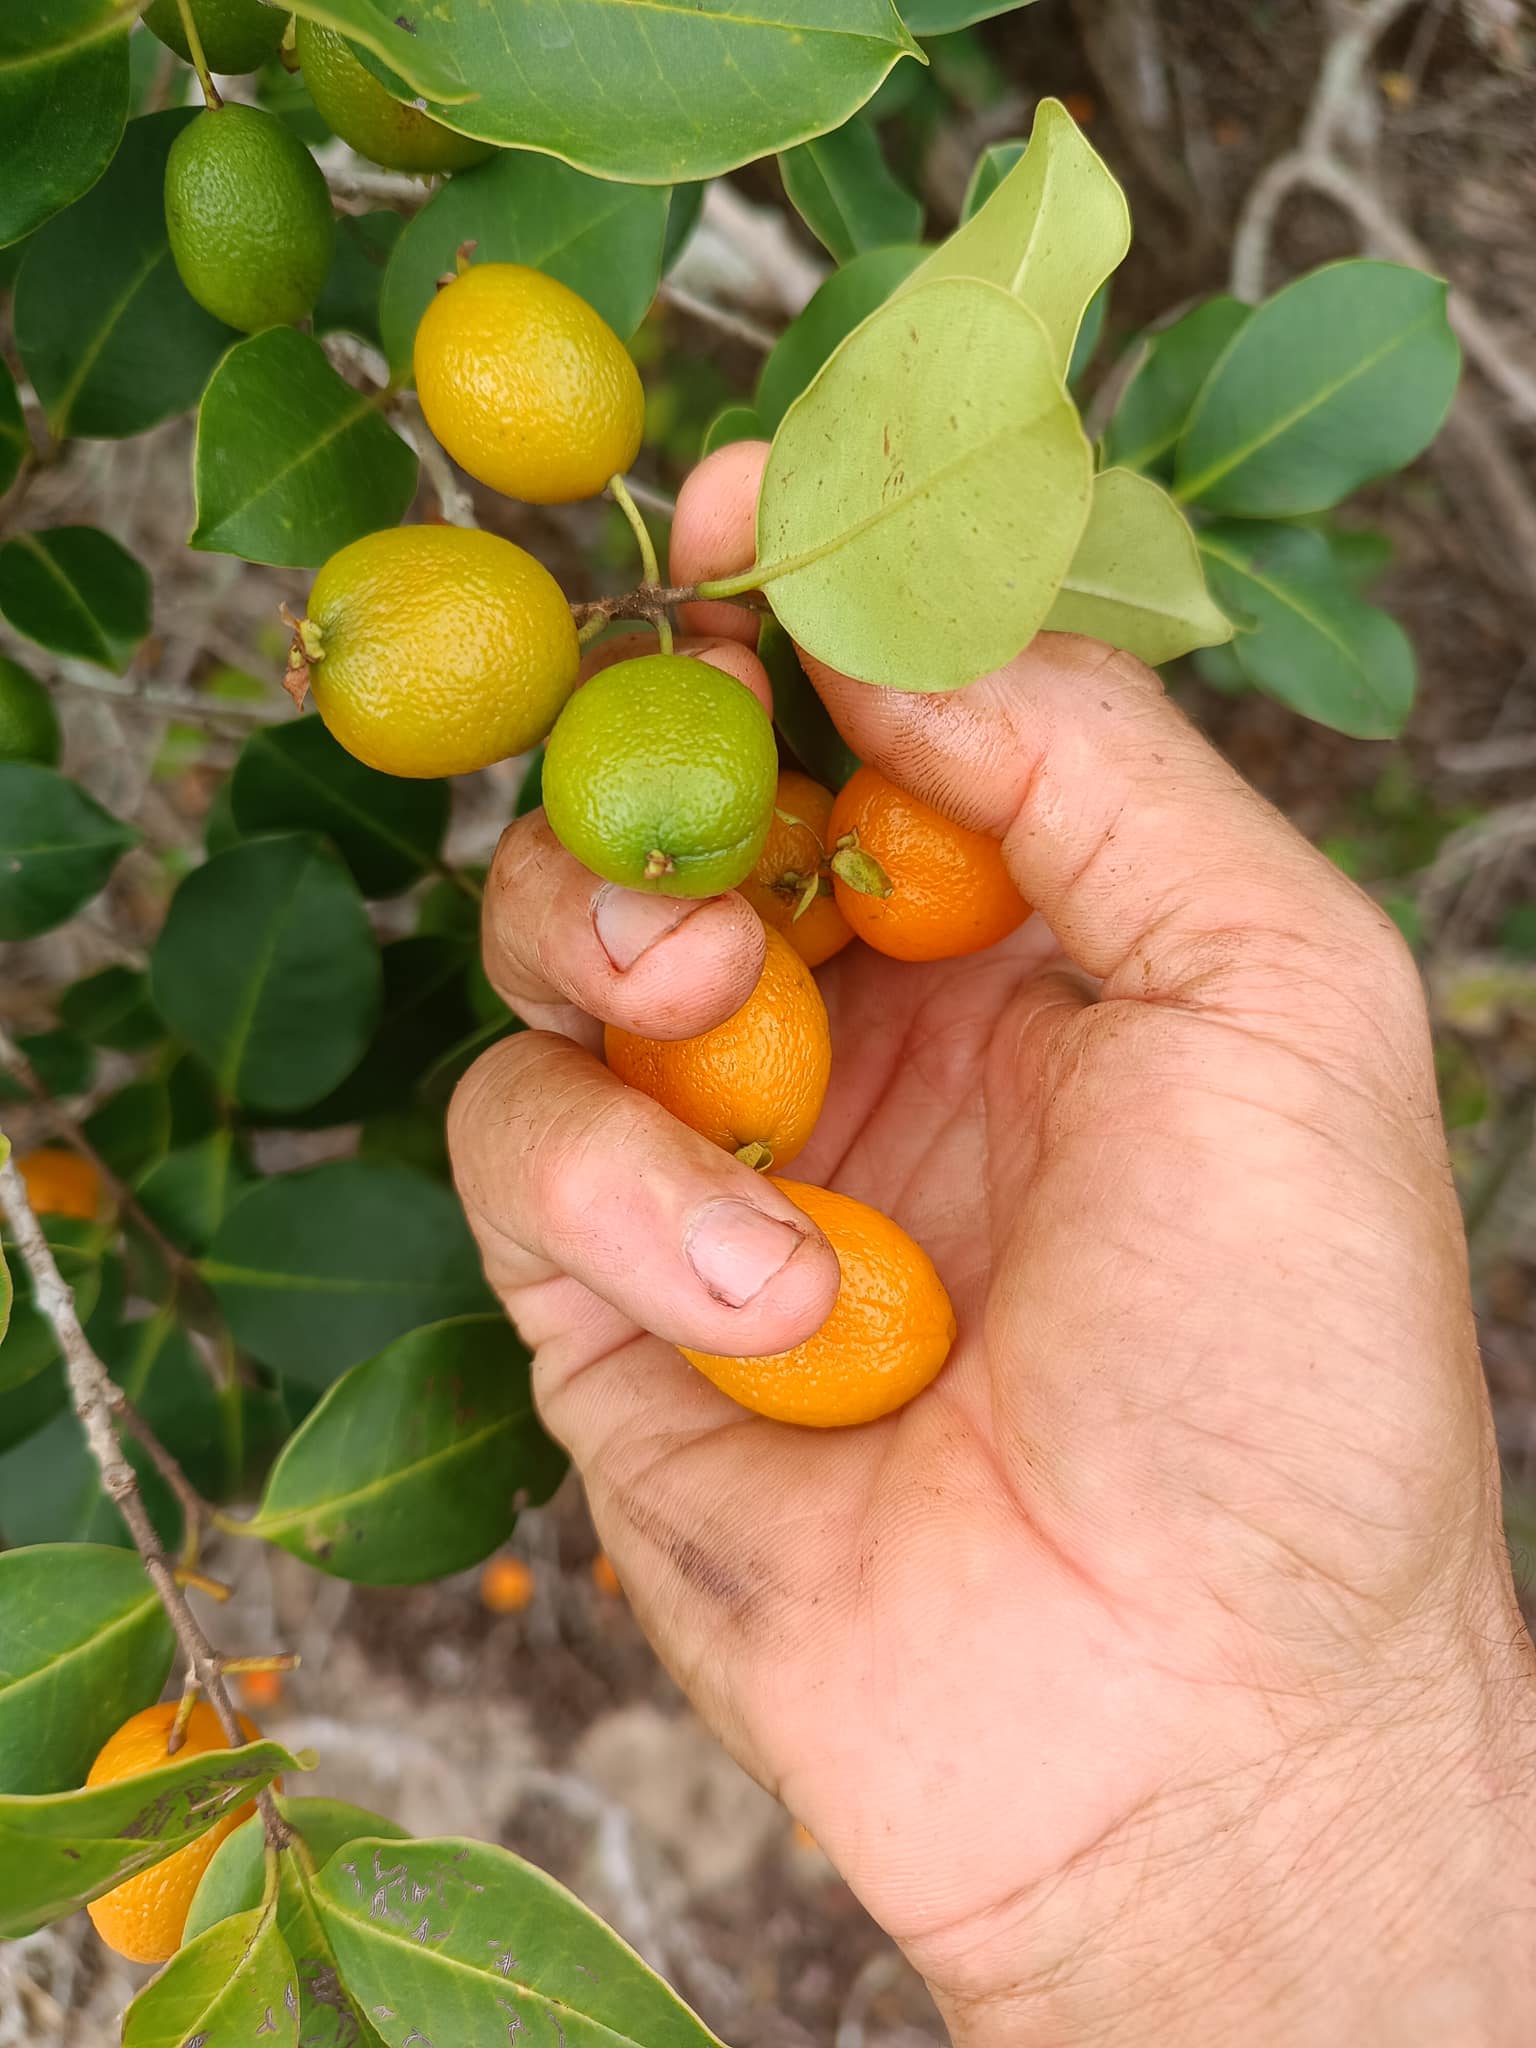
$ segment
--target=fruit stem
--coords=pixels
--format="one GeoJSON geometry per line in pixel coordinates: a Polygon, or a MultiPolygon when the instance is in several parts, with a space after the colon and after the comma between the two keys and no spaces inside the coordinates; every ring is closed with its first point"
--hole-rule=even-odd
{"type": "Polygon", "coordinates": [[[891,881],[885,871],[872,856],[858,847],[856,834],[849,834],[838,841],[829,863],[831,873],[857,893],[872,895],[878,898],[888,898],[893,892],[891,881]]]}
{"type": "Polygon", "coordinates": [[[207,106],[214,111],[223,106],[222,98],[214,84],[191,8],[190,0],[177,0],[177,7],[195,71],[207,106]]]}
{"type": "MultiPolygon", "coordinates": [[[[609,481],[608,490],[634,533],[640,551],[644,584],[649,590],[660,587],[659,564],[653,540],[643,516],[621,474],[615,474],[609,481]]],[[[673,650],[673,636],[670,618],[663,607],[653,617],[662,654],[671,654],[673,650]]]]}

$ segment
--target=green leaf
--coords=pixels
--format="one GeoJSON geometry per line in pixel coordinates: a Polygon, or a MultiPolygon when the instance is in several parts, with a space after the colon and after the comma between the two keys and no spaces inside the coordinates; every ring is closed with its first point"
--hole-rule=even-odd
{"type": "Polygon", "coordinates": [[[299,2003],[294,1961],[278,1929],[276,1912],[260,1908],[229,1918],[180,1948],[158,1975],[134,1998],[123,2017],[122,2048],[191,2048],[191,2044],[262,2040],[272,2048],[299,2048],[299,2003]]]}
{"type": "Polygon", "coordinates": [[[1208,595],[1193,532],[1167,493],[1151,480],[1126,469],[1110,469],[1096,477],[1089,521],[1046,623],[1047,630],[1085,634],[1131,652],[1154,666],[1201,646],[1220,644],[1232,638],[1232,625],[1208,595]]]}
{"type": "MultiPolygon", "coordinates": [[[[110,162],[124,131],[129,99],[129,61],[126,35],[116,34],[103,41],[64,19],[75,8],[38,5],[8,8],[0,29],[0,134],[5,140],[4,174],[0,178],[0,246],[16,242],[89,190],[110,162]]],[[[126,7],[96,8],[98,21],[109,16],[112,30],[130,28],[134,16],[126,7]]]]}
{"type": "MultiPolygon", "coordinates": [[[[33,1068],[46,1093],[55,1099],[81,1095],[91,1087],[95,1075],[96,1055],[94,1048],[68,1028],[33,1034],[18,1034],[14,1042],[33,1068]]],[[[29,1101],[29,1093],[10,1073],[0,1071],[0,1103],[29,1101]]]]}
{"type": "Polygon", "coordinates": [[[862,764],[841,736],[804,670],[788,633],[771,615],[764,615],[759,627],[758,652],[771,680],[774,722],[804,771],[836,794],[862,764]]]}
{"type": "Polygon", "coordinates": [[[417,1584],[463,1570],[487,1557],[511,1535],[519,1507],[548,1500],[567,1462],[537,1423],[530,1390],[528,1353],[502,1315],[463,1317],[411,1332],[337,1381],[287,1445],[269,1478],[252,1530],[323,1572],[355,1582],[377,1585],[417,1584]]]}
{"type": "Polygon", "coordinates": [[[182,107],[131,121],[113,163],[89,194],[33,237],[15,288],[16,344],[55,434],[112,438],[135,435],[195,404],[218,358],[237,336],[198,304],[183,286],[170,252],[164,209],[165,162],[175,135],[196,115],[182,107]]]}
{"type": "Polygon", "coordinates": [[[785,192],[797,212],[840,265],[865,250],[919,240],[923,221],[923,205],[889,170],[873,125],[858,115],[841,127],[779,156],[779,168],[785,192]]]}
{"type": "Polygon", "coordinates": [[[1362,597],[1391,567],[1395,553],[1395,546],[1390,536],[1377,528],[1345,528],[1329,523],[1322,530],[1338,574],[1362,597]]]}
{"type": "Polygon", "coordinates": [[[1176,496],[1216,513],[1271,519],[1326,509],[1371,479],[1401,468],[1430,444],[1450,407],[1459,375],[1460,349],[1446,315],[1446,284],[1400,264],[1362,260],[1330,264],[1293,282],[1257,309],[1225,350],[1203,386],[1177,451],[1176,496]]]}
{"type": "Polygon", "coordinates": [[[31,451],[32,446],[14,379],[8,366],[0,360],[0,495],[8,490],[18,474],[22,461],[31,451]]]}
{"type": "Polygon", "coordinates": [[[44,1794],[78,1785],[107,1737],[130,1716],[158,1699],[176,1648],[172,1628],[137,1556],[104,1546],[62,1545],[17,1549],[0,1555],[0,1791],[44,1794]]]}
{"type": "Polygon", "coordinates": [[[1356,738],[1388,738],[1400,732],[1411,707],[1415,685],[1415,655],[1405,633],[1388,614],[1363,602],[1338,574],[1323,536],[1303,528],[1278,524],[1230,522],[1203,529],[1198,537],[1213,595],[1238,627],[1232,648],[1251,683],[1305,715],[1356,738]]]}
{"type": "Polygon", "coordinates": [[[281,1773],[300,1772],[310,1766],[275,1742],[263,1741],[234,1750],[176,1757],[161,1769],[118,1783],[38,1797],[0,1795],[0,1939],[27,1933],[65,1916],[198,1839],[230,1811],[246,1803],[281,1773]]]}
{"type": "Polygon", "coordinates": [[[381,348],[380,302],[387,265],[405,224],[400,214],[385,209],[357,216],[339,215],[331,268],[314,309],[312,325],[317,334],[346,330],[381,348]]]}
{"type": "Polygon", "coordinates": [[[653,300],[660,277],[669,206],[668,189],[623,184],[588,176],[554,160],[518,151],[489,161],[448,181],[407,226],[393,253],[385,276],[380,316],[385,352],[396,373],[409,372],[416,328],[443,274],[453,272],[456,251],[466,240],[475,242],[475,260],[519,263],[548,273],[586,299],[623,338],[637,330],[653,300]]]}
{"type": "Polygon", "coordinates": [[[145,1077],[127,1083],[93,1110],[82,1126],[94,1149],[118,1177],[131,1182],[164,1152],[170,1141],[170,1107],[165,1083],[157,1077],[145,1077]]]}
{"type": "Polygon", "coordinates": [[[273,327],[234,346],[215,370],[199,408],[194,465],[196,521],[189,545],[275,565],[313,567],[360,535],[397,523],[415,496],[417,457],[382,418],[376,395],[355,390],[331,367],[319,343],[287,327],[273,327]]]}
{"type": "Polygon", "coordinates": [[[498,1846],[461,1839],[375,1842],[364,1838],[336,1852],[315,1885],[315,1903],[352,1996],[368,2011],[389,2048],[404,2048],[420,2035],[417,2017],[436,2019],[436,2037],[459,2048],[490,2048],[516,2033],[593,2048],[602,2043],[644,2043],[646,2048],[711,2048],[716,2039],[626,1944],[555,1880],[498,1846]]]}
{"type": "Polygon", "coordinates": [[[491,1306],[474,1245],[454,1194],[427,1177],[404,1167],[345,1161],[264,1181],[233,1210],[216,1236],[203,1270],[217,1293],[237,1342],[253,1356],[305,1385],[321,1388],[410,1329],[491,1306]]]}
{"type": "Polygon", "coordinates": [[[503,1038],[526,1027],[509,1012],[505,1018],[485,1022],[472,1033],[440,1056],[423,1078],[420,1089],[423,1099],[430,1103],[445,1104],[463,1075],[480,1055],[503,1038]]]}
{"type": "Polygon", "coordinates": [[[547,0],[488,0],[474,8],[418,9],[402,20],[395,0],[298,0],[297,12],[338,28],[358,42],[370,69],[458,131],[495,143],[544,153],[612,179],[652,185],[714,176],[836,126],[866,100],[899,57],[916,49],[888,0],[690,0],[690,5],[615,6],[611,0],[569,0],[552,26],[547,0]]]}
{"type": "MultiPolygon", "coordinates": [[[[302,2048],[380,2048],[380,2035],[341,1981],[335,1957],[313,1902],[313,1880],[297,1856],[285,1855],[279,1863],[276,1924],[295,1961],[300,2005],[299,2020],[302,2048]]],[[[190,1942],[234,1913],[252,1910],[263,1902],[266,1876],[263,1835],[259,1820],[251,1820],[225,1839],[211,1860],[190,1907],[183,1940],[190,1942]]],[[[363,1836],[383,1840],[406,1839],[406,1831],[388,1820],[337,1800],[277,1797],[278,1811],[303,1840],[316,1871],[349,1843],[363,1836]]]]}
{"type": "Polygon", "coordinates": [[[301,1125],[314,1128],[360,1121],[408,1100],[432,1064],[472,1028],[474,1021],[466,992],[466,951],[460,940],[418,934],[388,943],[382,949],[383,999],[379,1025],[361,1061],[329,1094],[300,1114],[301,1125]]]}
{"type": "Polygon", "coordinates": [[[1144,338],[1142,360],[1126,386],[1104,435],[1104,460],[1108,464],[1172,477],[1172,454],[1207,377],[1230,343],[1251,318],[1253,309],[1226,295],[1214,295],[1163,330],[1144,338]]]}
{"type": "Polygon", "coordinates": [[[153,1222],[179,1247],[195,1256],[205,1251],[226,1215],[256,1181],[247,1156],[230,1130],[219,1130],[188,1146],[169,1151],[152,1165],[136,1189],[138,1200],[153,1222]]]}
{"type": "MultiPolygon", "coordinates": [[[[0,1454],[32,1438],[68,1405],[68,1391],[56,1338],[50,1323],[34,1303],[30,1274],[14,1250],[10,1320],[0,1347],[0,1454]]],[[[89,1336],[99,1333],[95,1310],[109,1272],[113,1275],[105,1306],[107,1321],[115,1317],[120,1306],[116,1262],[108,1269],[102,1262],[99,1226],[47,1215],[42,1220],[45,1237],[72,1294],[89,1336]]],[[[0,1508],[9,1524],[10,1498],[0,1490],[0,1508]]]]}
{"type": "Polygon", "coordinates": [[[1027,145],[1025,139],[1009,139],[992,144],[980,152],[973,167],[960,210],[960,224],[964,224],[974,216],[1024,155],[1027,145]]]}
{"type": "Polygon", "coordinates": [[[792,403],[807,387],[840,343],[881,305],[923,259],[923,248],[913,246],[878,249],[855,258],[825,281],[779,339],[763,366],[754,403],[764,436],[773,434],[792,403]]]}
{"type": "Polygon", "coordinates": [[[164,1040],[164,1028],[151,1002],[147,973],[116,964],[74,982],[59,996],[57,1010],[64,1023],[90,1043],[126,1052],[142,1051],[164,1040]]]}
{"type": "Polygon", "coordinates": [[[1110,281],[1106,280],[1090,300],[1077,334],[1067,372],[1068,388],[1075,392],[1094,357],[1102,335],[1108,312],[1110,281]]]}
{"type": "Polygon", "coordinates": [[[111,815],[59,771],[32,763],[0,761],[0,942],[31,938],[64,922],[100,891],[123,852],[137,841],[138,833],[111,815]]]}
{"type": "Polygon", "coordinates": [[[745,440],[768,438],[760,417],[750,405],[728,404],[718,411],[705,429],[700,452],[703,458],[721,447],[745,440]]]}
{"type": "Polygon", "coordinates": [[[662,272],[666,275],[681,255],[701,219],[707,186],[705,181],[692,181],[671,187],[662,256],[662,272]]]}
{"type": "Polygon", "coordinates": [[[240,835],[312,829],[331,838],[365,896],[377,898],[401,893],[436,863],[449,818],[450,786],[446,781],[401,779],[368,768],[335,741],[317,715],[257,730],[244,742],[230,785],[233,816],[240,835]]]}
{"type": "Polygon", "coordinates": [[[174,1033],[208,1062],[223,1093],[266,1112],[298,1109],[319,1099],[358,1063],[377,1020],[382,989],[378,950],[361,897],[348,871],[327,846],[306,835],[290,834],[244,841],[206,862],[178,886],[152,956],[151,983],[156,1005],[174,1033]]]}
{"type": "Polygon", "coordinates": [[[756,583],[767,586],[775,613],[794,639],[819,658],[861,680],[928,692],[960,687],[1012,658],[1044,622],[1086,523],[1092,482],[1091,454],[1039,318],[1019,300],[991,283],[949,276],[916,292],[905,289],[850,336],[786,415],[775,437],[758,504],[756,583]]]}
{"type": "Polygon", "coordinates": [[[1029,0],[903,0],[901,12],[913,34],[923,36],[946,34],[1029,4],[1029,0]]]}
{"type": "Polygon", "coordinates": [[[94,527],[73,526],[18,533],[0,549],[0,611],[16,630],[58,654],[78,658],[121,674],[150,627],[151,581],[140,563],[114,539],[94,527]]]}
{"type": "MultiPolygon", "coordinates": [[[[14,1292],[2,1246],[0,1249],[0,1344],[3,1342],[10,1325],[10,1318],[14,1292]]],[[[9,1154],[9,1143],[0,1136],[0,1165],[9,1154]]]]}
{"type": "Polygon", "coordinates": [[[1130,242],[1129,214],[1122,190],[1060,102],[1045,98],[1038,106],[1028,146],[980,209],[921,264],[903,288],[908,294],[944,277],[982,278],[1012,293],[1038,315],[1048,335],[1056,367],[1065,374],[1085,311],[1101,285],[1123,259],[1130,242]]]}

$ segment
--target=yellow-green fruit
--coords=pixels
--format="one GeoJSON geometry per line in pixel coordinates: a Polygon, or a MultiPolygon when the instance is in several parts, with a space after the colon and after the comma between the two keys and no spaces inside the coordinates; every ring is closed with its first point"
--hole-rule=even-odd
{"type": "Polygon", "coordinates": [[[0,657],[0,760],[24,760],[51,766],[56,765],[62,749],[59,721],[49,692],[31,673],[9,658],[0,657]]]}
{"type": "Polygon", "coordinates": [[[703,897],[731,889],[750,873],[764,845],[772,817],[777,783],[777,752],[770,721],[754,695],[736,679],[699,660],[657,654],[615,664],[591,677],[561,713],[546,747],[542,792],[547,821],[564,846],[597,875],[628,887],[681,897],[703,897]]]}
{"type": "Polygon", "coordinates": [[[333,132],[361,155],[386,168],[422,174],[459,170],[479,163],[494,153],[494,146],[457,133],[413,106],[396,100],[364,65],[344,36],[302,17],[296,27],[296,44],[304,79],[316,108],[333,132]]]}
{"type": "Polygon", "coordinates": [[[334,239],[334,222],[328,189],[316,162],[291,130],[270,113],[232,102],[205,110],[183,129],[172,145],[166,164],[165,210],[172,253],[181,279],[197,302],[227,324],[247,332],[298,321],[311,312],[328,272],[334,239]]]}
{"type": "Polygon", "coordinates": [[[448,526],[409,526],[367,535],[333,555],[317,574],[300,638],[309,658],[309,682],[316,706],[334,738],[365,764],[398,777],[423,778],[471,772],[533,747],[548,731],[577,680],[580,653],[569,607],[555,579],[528,553],[494,534],[448,526]]]}
{"type": "MultiPolygon", "coordinates": [[[[289,17],[287,8],[266,6],[261,0],[190,0],[190,10],[208,66],[216,73],[237,74],[255,70],[275,54],[283,37],[289,17]]],[[[153,0],[142,19],[155,36],[184,60],[193,61],[177,0],[153,0]]]]}
{"type": "Polygon", "coordinates": [[[563,503],[593,496],[634,461],[644,429],[644,396],[636,366],[616,334],[585,300],[542,271],[515,264],[472,264],[438,293],[420,320],[414,344],[414,374],[425,417],[443,447],[471,476],[510,496],[534,503],[563,503]]]}

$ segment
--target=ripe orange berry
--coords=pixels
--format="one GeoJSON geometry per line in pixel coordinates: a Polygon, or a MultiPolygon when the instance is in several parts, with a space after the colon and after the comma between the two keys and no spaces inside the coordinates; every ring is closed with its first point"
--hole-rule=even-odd
{"type": "Polygon", "coordinates": [[[89,1159],[64,1147],[43,1147],[17,1158],[16,1164],[24,1182],[30,1204],[37,1215],[52,1214],[87,1221],[94,1220],[101,1204],[102,1182],[99,1171],[89,1159]]]}
{"type": "Polygon", "coordinates": [[[284,1678],[282,1672],[258,1670],[238,1675],[238,1693],[247,1706],[259,1711],[269,1711],[281,1703],[284,1690],[284,1678]]]}
{"type": "Polygon", "coordinates": [[[751,998],[727,1021],[693,1038],[670,1041],[639,1037],[609,1025],[605,1030],[605,1053],[610,1069],[628,1085],[645,1092],[696,1131],[755,1166],[783,1165],[798,1155],[809,1138],[822,1108],[830,1075],[831,1051],[827,1012],[811,972],[784,936],[769,928],[763,970],[751,998]]]}
{"type": "Polygon", "coordinates": [[[834,801],[831,793],[804,773],[787,769],[779,774],[774,811],[762,855],[739,889],[767,925],[783,935],[809,967],[819,966],[849,943],[853,933],[833,897],[831,879],[821,872],[827,851],[827,828],[834,801]]]}
{"type": "MultiPolygon", "coordinates": [[[[829,825],[836,904],[855,933],[876,950],[903,961],[928,961],[970,954],[994,945],[1022,924],[1031,912],[1009,875],[997,840],[958,825],[866,765],[856,772],[834,802],[829,825]],[[888,895],[857,887],[859,855],[874,863],[890,887],[888,895]]],[[[877,888],[881,874],[870,874],[877,888]]]]}
{"type": "Polygon", "coordinates": [[[623,1589],[613,1564],[606,1554],[600,1551],[594,1558],[590,1568],[592,1581],[598,1592],[606,1597],[622,1597],[623,1589]]]}
{"type": "MultiPolygon", "coordinates": [[[[252,1800],[222,1818],[215,1826],[180,1850],[87,1906],[99,1937],[117,1953],[136,1963],[164,1964],[178,1949],[192,1898],[219,1844],[256,1811],[252,1800]]],[[[87,1786],[114,1783],[153,1771],[172,1761],[165,1747],[178,1710],[175,1701],[154,1705],[129,1719],[106,1743],[87,1774],[87,1786]]],[[[223,1751],[230,1746],[213,1709],[205,1700],[194,1705],[177,1758],[223,1751]]],[[[239,1724],[248,1741],[260,1739],[258,1729],[242,1716],[239,1724]]]]}
{"type": "Polygon", "coordinates": [[[524,1611],[531,1603],[535,1590],[533,1572],[523,1560],[512,1557],[498,1557],[489,1561],[482,1571],[479,1590],[482,1603],[489,1612],[499,1615],[508,1615],[524,1611]]]}
{"type": "Polygon", "coordinates": [[[904,1405],[933,1380],[945,1362],[957,1331],[954,1313],[945,1288],[926,1253],[892,1219],[847,1195],[777,1178],[774,1183],[825,1235],[837,1256],[843,1277],[830,1315],[813,1337],[785,1352],[761,1357],[728,1357],[683,1349],[683,1355],[734,1400],[759,1415],[821,1429],[874,1421],[904,1405]]]}

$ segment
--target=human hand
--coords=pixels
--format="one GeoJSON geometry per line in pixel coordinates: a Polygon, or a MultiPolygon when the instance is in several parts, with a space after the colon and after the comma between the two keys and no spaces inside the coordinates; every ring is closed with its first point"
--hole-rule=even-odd
{"type": "MultiPolygon", "coordinates": [[[[915,968],[852,947],[820,971],[835,1044],[823,1122],[795,1172],[885,1208],[930,1251],[955,1301],[960,1337],[941,1377],[904,1411],[871,1427],[813,1434],[747,1416],[676,1351],[777,1352],[816,1328],[837,1285],[831,1253],[773,1188],[610,1077],[593,1055],[601,1024],[683,1037],[728,1016],[754,986],[763,942],[741,898],[693,904],[608,891],[560,848],[537,813],[505,834],[485,899],[488,971],[532,1029],[487,1053],[457,1093],[450,1127],[458,1181],[493,1281],[534,1352],[542,1413],[581,1466],[600,1533],[656,1646],[723,1740],[801,1819],[930,1982],[957,2040],[985,2043],[1486,2043],[1525,2040],[1534,1997],[1521,1908],[1536,1904],[1531,1785],[1536,1666],[1515,1605],[1499,1527],[1496,1467],[1418,978],[1387,918],[1236,777],[1134,662],[1089,642],[1045,637],[995,677],[936,698],[873,689],[807,665],[855,751],[960,823],[996,834],[1037,919],[988,954],[915,968]]],[[[748,566],[760,446],[724,449],[689,479],[673,531],[678,581],[748,566]]],[[[738,609],[696,607],[710,658],[765,692],[738,609]]]]}

